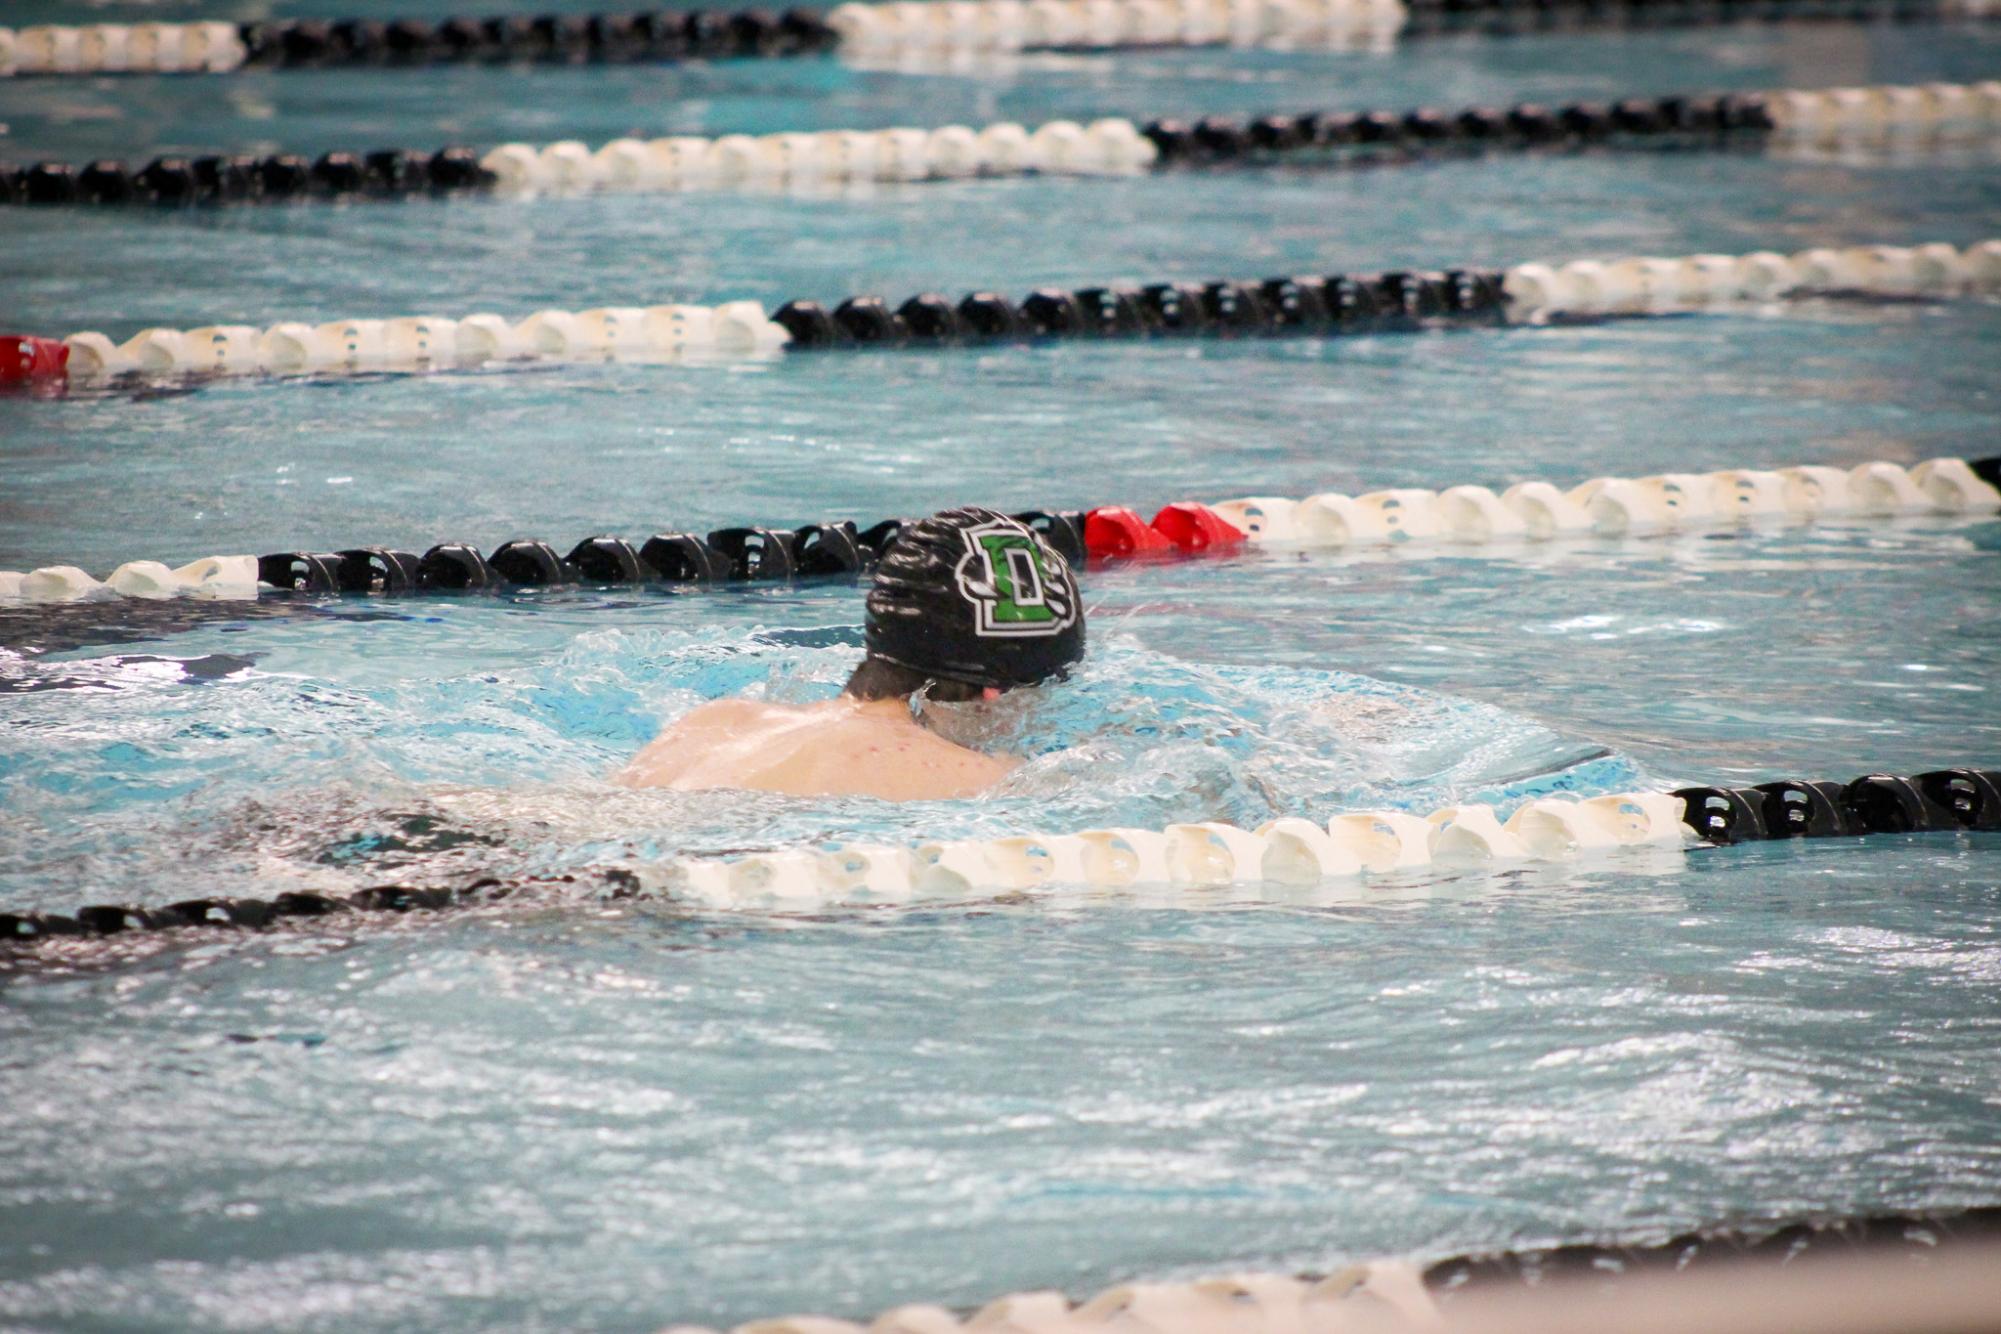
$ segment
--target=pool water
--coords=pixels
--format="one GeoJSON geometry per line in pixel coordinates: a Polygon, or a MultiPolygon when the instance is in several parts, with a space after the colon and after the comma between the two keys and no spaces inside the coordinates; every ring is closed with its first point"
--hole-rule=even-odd
{"type": "MultiPolygon", "coordinates": [[[[1463,552],[1259,553],[1088,571],[1091,652],[1076,683],[942,721],[1029,757],[990,799],[913,805],[625,791],[607,780],[664,722],[705,697],[829,697],[858,653],[862,592],[848,582],[682,594],[578,589],[493,597],[281,600],[174,614],[124,604],[0,610],[0,911],[506,878],[519,893],[462,913],[74,945],[0,965],[0,1323],[91,1328],[645,1328],[810,1310],[861,1318],[911,1299],[971,1305],[1009,1290],[1592,1239],[1658,1237],[1698,1223],[1992,1203],[2001,1185],[2001,835],[1912,836],[1714,849],[1201,896],[1101,892],[802,913],[696,913],[613,891],[676,852],[1304,814],[1975,764],[2000,767],[2001,520],[1921,518],[1463,552]]],[[[424,546],[911,514],[966,501],[1013,509],[1518,480],[2001,453],[2001,313],[1992,302],[1818,302],[1611,324],[1347,339],[1085,345],[817,356],[724,366],[590,366],[0,398],[0,569],[357,545],[424,546]]],[[[2001,233],[2001,180],[1982,148],[1811,156],[1755,152],[1556,155],[1343,173],[1296,170],[922,185],[814,199],[704,195],[152,211],[0,209],[0,325],[40,333],[415,313],[948,291],[1864,243],[1971,242],[2001,233]]],[[[932,74],[851,70],[831,60],[662,68],[246,73],[215,79],[0,80],[0,157],[33,158],[856,126],[1495,102],[1997,76],[2001,28],[1910,25],[1424,40],[1387,55],[1202,51],[1042,57],[932,74]]],[[[251,5],[70,6],[27,0],[10,21],[255,16],[251,5]]]]}

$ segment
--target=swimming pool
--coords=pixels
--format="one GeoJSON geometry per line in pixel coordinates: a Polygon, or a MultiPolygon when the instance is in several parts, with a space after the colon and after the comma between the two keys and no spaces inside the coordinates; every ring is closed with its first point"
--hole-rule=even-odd
{"type": "MultiPolygon", "coordinates": [[[[1995,834],[1824,840],[1486,871],[1438,869],[1288,895],[1088,893],[792,914],[699,913],[611,896],[613,874],[679,851],[1306,813],[1996,762],[1997,521],[1924,517],[1475,553],[1271,553],[1091,571],[1092,652],[1077,688],[1019,707],[1027,771],[991,802],[903,806],[615,790],[605,780],[667,718],[705,695],[830,695],[859,644],[860,592],[844,582],[668,594],[575,589],[472,598],[302,599],[159,631],[122,603],[0,611],[0,910],[499,877],[532,882],[494,907],[355,927],[107,942],[9,966],[0,1007],[0,1314],[26,1324],[643,1328],[809,1309],[862,1317],[908,1299],[971,1305],[1002,1291],[1611,1236],[1659,1236],[1697,1222],[1992,1202],[1997,1188],[1995,834]]],[[[2001,326],[1991,302],[1805,302],[1625,323],[1332,340],[1074,344],[814,356],[719,366],[572,366],[0,398],[0,568],[458,539],[479,543],[911,513],[970,500],[1011,509],[1744,467],[1996,454],[2001,326]]],[[[1985,239],[2001,213],[1991,156],[1964,147],[1827,156],[1676,152],[1493,159],[1345,174],[1281,168],[1112,180],[978,180],[809,198],[678,195],[189,210],[0,210],[3,322],[33,331],[658,301],[758,301],[1623,255],[1985,239]]],[[[832,58],[692,67],[243,72],[220,79],[0,81],[1,154],[29,157],[497,140],[1387,106],[1993,77],[2001,32],[1911,25],[1432,39],[1383,55],[1208,50],[1037,56],[944,74],[854,70],[832,58]]],[[[249,6],[93,7],[92,17],[254,17],[249,6]]]]}

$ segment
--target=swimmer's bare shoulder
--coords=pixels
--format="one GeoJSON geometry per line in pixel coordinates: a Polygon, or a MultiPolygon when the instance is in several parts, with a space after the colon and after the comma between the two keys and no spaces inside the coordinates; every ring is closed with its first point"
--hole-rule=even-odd
{"type": "Polygon", "coordinates": [[[902,700],[862,706],[841,700],[831,707],[840,720],[829,727],[823,742],[803,754],[800,775],[805,787],[776,789],[811,794],[859,794],[894,800],[954,799],[981,795],[1021,764],[1015,757],[989,755],[956,744],[932,733],[912,719],[902,700]]]}
{"type": "Polygon", "coordinates": [[[717,784],[684,782],[693,772],[715,761],[720,745],[750,739],[766,731],[773,706],[758,701],[732,698],[703,703],[664,728],[613,780],[621,785],[640,787],[712,786],[717,784]]]}
{"type": "Polygon", "coordinates": [[[627,786],[690,789],[731,787],[809,796],[869,795],[891,800],[948,799],[979,795],[1020,763],[1012,758],[985,755],[951,743],[917,725],[901,700],[866,704],[847,699],[802,707],[737,699],[717,701],[698,707],[665,729],[615,780],[627,786]]]}

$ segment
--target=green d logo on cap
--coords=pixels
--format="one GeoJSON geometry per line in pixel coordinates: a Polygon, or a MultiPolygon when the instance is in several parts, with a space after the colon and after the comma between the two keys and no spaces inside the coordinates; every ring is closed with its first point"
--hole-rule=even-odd
{"type": "Polygon", "coordinates": [[[977,608],[976,634],[982,637],[1053,636],[1073,625],[1077,616],[1075,589],[1066,568],[1038,537],[1009,520],[961,530],[969,552],[955,568],[958,591],[977,608]]]}

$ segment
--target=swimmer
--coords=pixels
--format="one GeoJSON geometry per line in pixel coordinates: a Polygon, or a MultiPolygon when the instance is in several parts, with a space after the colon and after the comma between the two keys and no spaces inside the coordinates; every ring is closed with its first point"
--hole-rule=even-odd
{"type": "Polygon", "coordinates": [[[1084,655],[1084,616],[1073,575],[1065,561],[1040,536],[1016,521],[985,509],[963,508],[937,514],[903,529],[885,550],[866,602],[866,656],[835,701],[799,706],[735,699],[705,703],[666,728],[614,781],[636,787],[755,789],[804,796],[866,795],[891,800],[964,798],[981,794],[1020,764],[1014,757],[990,755],[951,742],[924,727],[914,707],[920,699],[949,703],[991,700],[1008,690],[1060,679],[1084,655]]]}

